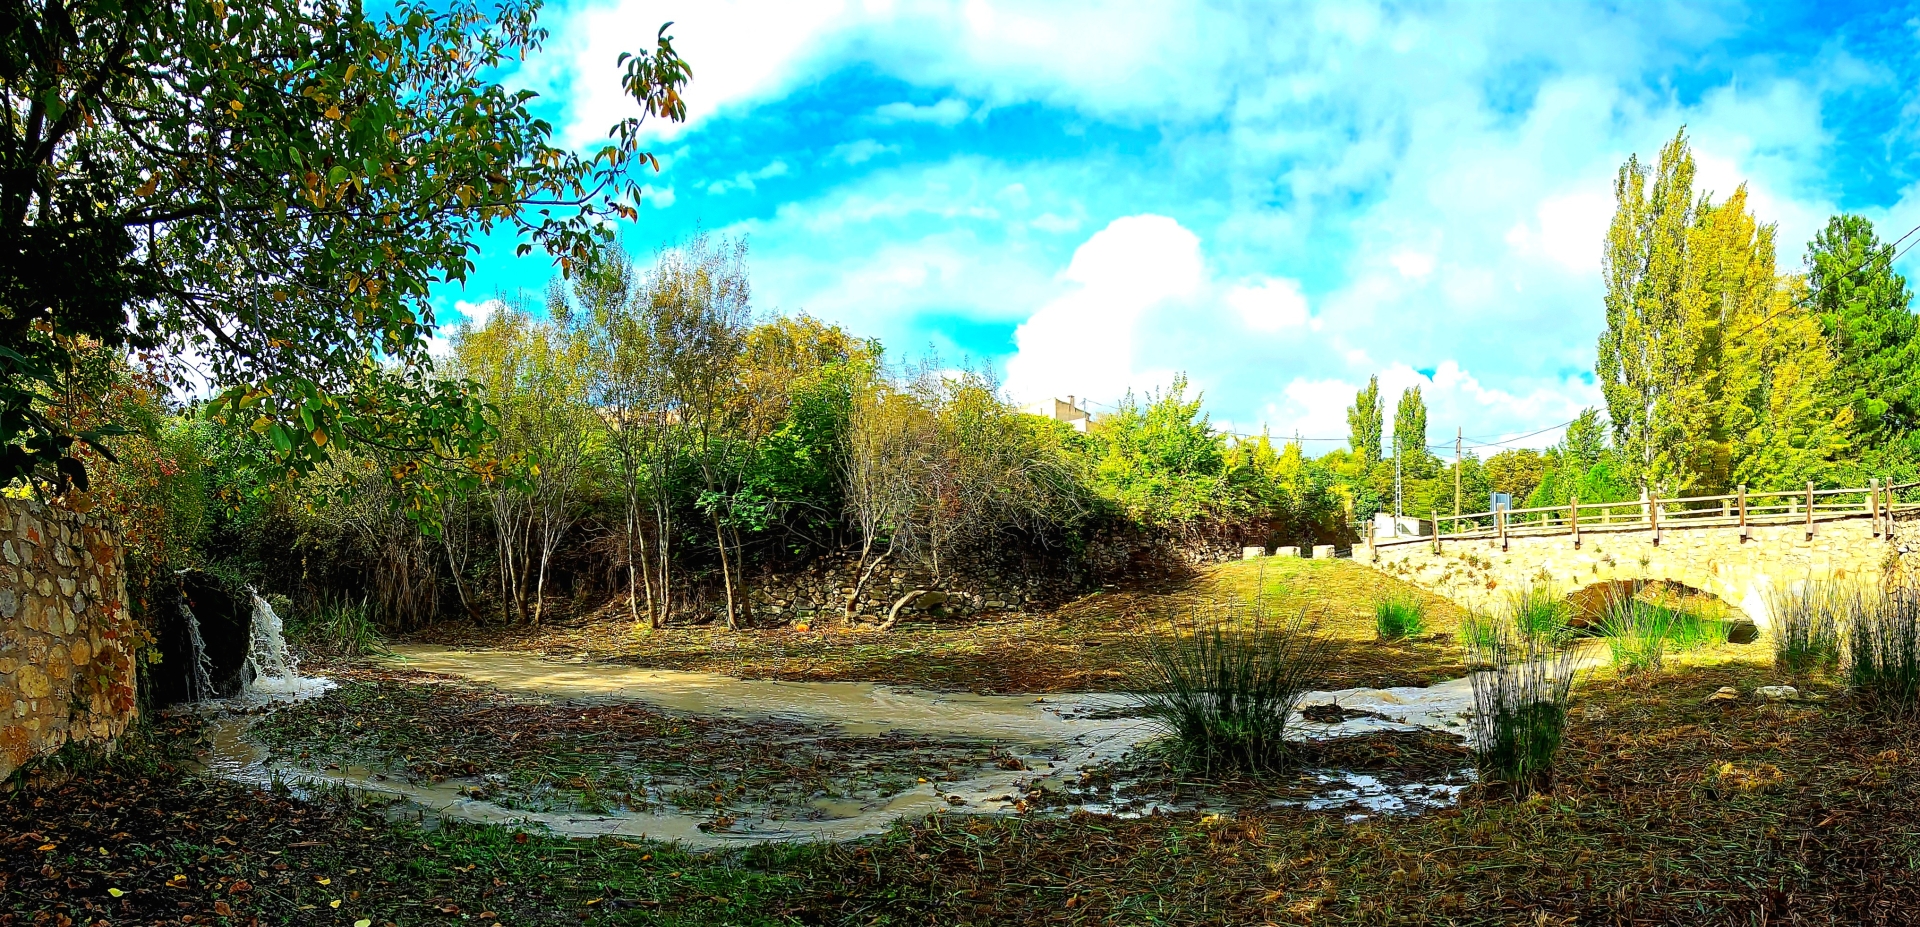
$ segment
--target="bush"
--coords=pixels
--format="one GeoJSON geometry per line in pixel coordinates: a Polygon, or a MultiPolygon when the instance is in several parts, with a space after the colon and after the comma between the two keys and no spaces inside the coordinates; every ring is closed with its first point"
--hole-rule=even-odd
{"type": "Polygon", "coordinates": [[[1421,635],[1425,631],[1426,603],[1415,594],[1394,594],[1375,601],[1376,630],[1379,638],[1385,640],[1400,640],[1421,635]]]}
{"type": "Polygon", "coordinates": [[[1880,709],[1896,715],[1910,715],[1920,708],[1920,590],[1910,588],[1857,594],[1849,601],[1848,678],[1854,690],[1880,709]]]}
{"type": "Polygon", "coordinates": [[[1310,690],[1325,657],[1325,641],[1310,630],[1304,612],[1284,622],[1275,622],[1263,601],[1247,605],[1208,604],[1149,640],[1147,680],[1130,697],[1146,718],[1172,734],[1184,759],[1206,773],[1219,769],[1265,770],[1285,767],[1289,751],[1285,736],[1299,698],[1310,690]]]}
{"type": "Polygon", "coordinates": [[[1773,627],[1772,631],[1776,666],[1791,673],[1802,674],[1821,669],[1832,669],[1838,666],[1841,652],[1841,617],[1850,611],[1849,603],[1841,590],[1831,584],[1808,581],[1797,591],[1772,595],[1773,627]]]}
{"type": "Polygon", "coordinates": [[[1563,741],[1575,666],[1573,651],[1554,645],[1551,639],[1526,633],[1517,626],[1473,619],[1470,632],[1464,627],[1473,696],[1473,746],[1482,782],[1507,784],[1523,794],[1550,785],[1553,761],[1563,741]]]}

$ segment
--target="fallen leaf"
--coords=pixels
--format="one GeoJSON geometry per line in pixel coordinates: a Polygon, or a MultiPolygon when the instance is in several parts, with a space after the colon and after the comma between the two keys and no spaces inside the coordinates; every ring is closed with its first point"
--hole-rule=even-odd
{"type": "Polygon", "coordinates": [[[340,899],[335,899],[330,902],[329,905],[331,908],[338,909],[342,902],[340,899]]]}
{"type": "Polygon", "coordinates": [[[371,927],[372,923],[371,919],[363,919],[358,920],[354,923],[354,927],[371,927]]]}
{"type": "Polygon", "coordinates": [[[117,898],[125,896],[125,892],[118,888],[109,888],[108,893],[113,897],[117,898]]]}

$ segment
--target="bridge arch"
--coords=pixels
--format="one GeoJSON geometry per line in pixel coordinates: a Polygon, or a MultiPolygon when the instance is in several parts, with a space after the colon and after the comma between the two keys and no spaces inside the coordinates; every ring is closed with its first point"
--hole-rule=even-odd
{"type": "Polygon", "coordinates": [[[1773,596],[1809,580],[1863,582],[1876,585],[1891,581],[1920,531],[1919,506],[1870,498],[1867,504],[1805,514],[1806,509],[1771,518],[1723,516],[1708,508],[1705,517],[1661,521],[1664,503],[1631,506],[1655,513],[1623,523],[1581,523],[1581,511],[1547,510],[1534,521],[1516,527],[1499,515],[1493,527],[1438,537],[1401,538],[1356,546],[1356,559],[1474,609],[1496,610],[1513,590],[1545,584],[1570,593],[1604,583],[1671,581],[1713,596],[1763,628],[1771,623],[1773,596]]]}

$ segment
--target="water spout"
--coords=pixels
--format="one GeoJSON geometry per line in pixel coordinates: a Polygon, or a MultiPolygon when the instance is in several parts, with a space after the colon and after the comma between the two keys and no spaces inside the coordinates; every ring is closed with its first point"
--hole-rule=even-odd
{"type": "Polygon", "coordinates": [[[215,691],[211,679],[209,659],[197,617],[182,596],[179,606],[187,631],[190,650],[189,669],[189,701],[193,703],[204,703],[215,697],[215,691]]]}
{"type": "Polygon", "coordinates": [[[251,585],[248,589],[253,609],[250,623],[249,646],[241,695],[243,699],[301,697],[318,693],[330,687],[330,682],[323,678],[301,676],[298,672],[298,660],[286,643],[282,619],[267,601],[251,585]]]}

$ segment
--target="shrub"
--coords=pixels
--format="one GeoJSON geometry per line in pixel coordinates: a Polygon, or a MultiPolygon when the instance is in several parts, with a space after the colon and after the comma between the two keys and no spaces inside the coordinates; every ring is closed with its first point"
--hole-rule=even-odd
{"type": "Polygon", "coordinates": [[[1556,588],[1550,585],[1531,585],[1522,589],[1510,592],[1507,597],[1507,608],[1517,629],[1529,636],[1554,640],[1563,640],[1569,636],[1569,625],[1573,609],[1556,588]]]}
{"type": "Polygon", "coordinates": [[[1147,678],[1130,696],[1143,715],[1172,735],[1185,760],[1205,772],[1228,768],[1263,770],[1285,767],[1289,753],[1285,735],[1300,697],[1310,690],[1325,657],[1325,642],[1309,628],[1304,612],[1284,622],[1274,621],[1263,601],[1247,605],[1208,604],[1149,640],[1147,678]]]}
{"type": "Polygon", "coordinates": [[[1772,631],[1776,667],[1799,675],[1819,669],[1832,669],[1838,665],[1841,651],[1841,617],[1850,611],[1847,599],[1841,590],[1831,584],[1808,581],[1799,590],[1775,594],[1770,598],[1773,617],[1772,631]]]}
{"type": "Polygon", "coordinates": [[[1563,741],[1571,689],[1576,669],[1573,651],[1555,645],[1550,639],[1522,632],[1516,624],[1504,625],[1476,620],[1473,633],[1466,637],[1473,698],[1473,745],[1482,781],[1508,784],[1523,794],[1545,786],[1551,782],[1552,762],[1563,741]]]}
{"type": "Polygon", "coordinates": [[[1849,602],[1848,675],[1850,685],[1869,702],[1892,714],[1909,715],[1920,709],[1920,590],[1907,588],[1856,594],[1849,602]]]}
{"type": "Polygon", "coordinates": [[[1385,640],[1400,640],[1421,635],[1425,631],[1426,603],[1415,594],[1393,594],[1377,600],[1374,606],[1378,638],[1385,640]]]}

